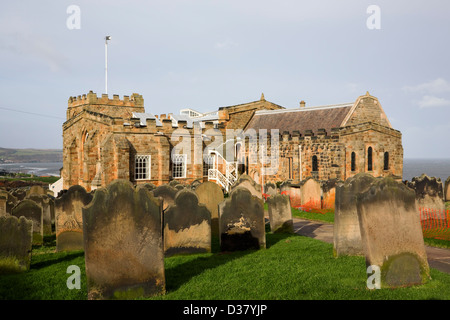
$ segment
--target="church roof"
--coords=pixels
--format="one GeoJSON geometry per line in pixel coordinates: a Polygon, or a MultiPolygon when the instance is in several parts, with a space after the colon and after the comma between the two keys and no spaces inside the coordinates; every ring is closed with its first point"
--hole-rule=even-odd
{"type": "Polygon", "coordinates": [[[257,131],[260,129],[265,129],[269,130],[274,129],[279,129],[280,133],[285,131],[292,132],[296,130],[303,134],[307,130],[311,130],[316,135],[319,129],[325,129],[329,134],[332,128],[336,128],[340,127],[344,120],[351,110],[354,103],[346,103],[342,104],[314,107],[302,107],[294,109],[266,110],[256,111],[254,115],[247,125],[246,129],[253,129],[257,131]]]}

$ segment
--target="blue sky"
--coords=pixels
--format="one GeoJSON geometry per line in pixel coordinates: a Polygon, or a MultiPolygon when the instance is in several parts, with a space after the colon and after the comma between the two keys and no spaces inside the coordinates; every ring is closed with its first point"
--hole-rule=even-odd
{"type": "Polygon", "coordinates": [[[419,1],[366,1],[362,0],[322,1],[191,0],[179,1],[74,1],[29,1],[1,2],[0,11],[0,147],[23,148],[62,148],[62,129],[69,97],[83,94],[91,90],[100,95],[105,92],[104,65],[104,36],[112,35],[108,47],[108,93],[122,95],[143,94],[146,111],[156,114],[178,113],[180,109],[188,107],[201,111],[213,111],[220,107],[258,100],[263,92],[267,100],[294,109],[302,99],[310,106],[352,102],[368,91],[379,99],[394,128],[402,132],[405,158],[450,158],[450,41],[450,2],[445,0],[419,1]],[[71,4],[80,7],[80,29],[68,29],[66,22],[71,15],[66,10],[71,4]],[[368,29],[366,22],[372,16],[366,10],[371,4],[380,7],[380,29],[368,29]]]}

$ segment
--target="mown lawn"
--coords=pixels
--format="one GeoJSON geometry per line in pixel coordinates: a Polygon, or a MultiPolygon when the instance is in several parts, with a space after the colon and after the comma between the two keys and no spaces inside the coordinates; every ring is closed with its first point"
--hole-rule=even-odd
{"type": "MultiPolygon", "coordinates": [[[[217,239],[215,239],[212,253],[191,255],[175,256],[165,259],[166,294],[151,298],[155,300],[316,300],[374,300],[398,299],[405,300],[450,299],[450,275],[431,269],[431,279],[424,285],[407,288],[371,290],[366,289],[366,267],[364,257],[346,257],[334,258],[332,245],[313,239],[297,235],[266,234],[267,249],[227,253],[219,252],[217,239]]],[[[83,300],[87,298],[86,277],[84,271],[84,256],[82,251],[67,253],[54,253],[54,246],[49,246],[33,251],[31,270],[23,274],[0,275],[0,299],[83,300]],[[66,271],[70,265],[78,265],[81,270],[81,289],[67,289],[66,282],[69,276],[66,271]]]]}

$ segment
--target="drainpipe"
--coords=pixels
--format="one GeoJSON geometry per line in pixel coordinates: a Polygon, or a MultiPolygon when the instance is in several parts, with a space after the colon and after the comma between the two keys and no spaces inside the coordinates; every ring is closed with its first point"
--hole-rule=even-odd
{"type": "Polygon", "coordinates": [[[298,145],[299,151],[299,171],[300,181],[298,182],[302,181],[302,153],[301,155],[302,148],[300,144],[298,145]]]}

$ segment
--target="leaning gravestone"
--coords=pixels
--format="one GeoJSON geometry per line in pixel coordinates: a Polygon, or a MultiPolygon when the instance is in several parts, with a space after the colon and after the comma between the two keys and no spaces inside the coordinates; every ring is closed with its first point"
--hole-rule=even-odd
{"type": "Polygon", "coordinates": [[[18,218],[22,216],[32,221],[33,225],[33,236],[32,245],[43,245],[43,216],[42,207],[35,202],[29,199],[27,199],[19,202],[12,210],[12,215],[18,218]]]}
{"type": "Polygon", "coordinates": [[[207,207],[203,204],[199,204],[199,200],[195,192],[188,189],[184,189],[177,193],[174,204],[164,213],[164,249],[166,257],[176,254],[186,254],[211,252],[211,214],[207,207]]]}
{"type": "Polygon", "coordinates": [[[357,196],[357,208],[363,245],[365,250],[367,266],[376,265],[381,269],[381,288],[385,287],[391,288],[422,284],[429,278],[429,269],[420,220],[417,214],[418,210],[414,191],[390,177],[386,177],[373,182],[370,188],[357,196]]]}
{"type": "Polygon", "coordinates": [[[29,270],[31,261],[32,243],[32,234],[33,224],[31,220],[29,220],[22,216],[18,218],[14,216],[0,217],[0,274],[18,272],[29,270]]]}
{"type": "Polygon", "coordinates": [[[217,184],[208,180],[207,182],[202,183],[196,187],[195,191],[198,197],[199,203],[203,204],[207,207],[211,214],[211,231],[212,235],[219,236],[219,215],[218,206],[224,199],[224,195],[221,187],[217,184]]]}
{"type": "Polygon", "coordinates": [[[243,187],[236,187],[232,192],[229,198],[226,198],[219,206],[219,222],[220,244],[221,251],[230,251],[265,248],[266,244],[265,239],[265,230],[264,211],[263,200],[251,194],[249,190],[243,187]]]}
{"type": "Polygon", "coordinates": [[[164,206],[162,208],[164,212],[168,207],[174,204],[174,200],[176,195],[179,190],[174,187],[167,184],[159,186],[151,191],[155,197],[161,197],[163,201],[162,205],[164,206]]]}
{"type": "Polygon", "coordinates": [[[360,173],[348,179],[343,183],[339,184],[336,188],[335,211],[333,234],[334,254],[336,257],[344,255],[364,255],[364,249],[361,237],[360,227],[356,203],[356,198],[359,193],[367,190],[375,180],[373,176],[367,173],[360,173]]]}
{"type": "Polygon", "coordinates": [[[74,185],[69,188],[67,192],[55,200],[55,210],[56,248],[58,252],[62,251],[83,250],[83,231],[82,208],[90,203],[93,196],[89,193],[80,185],[74,185]]]}
{"type": "Polygon", "coordinates": [[[144,187],[139,187],[135,190],[132,184],[125,180],[115,180],[105,188],[96,189],[93,199],[88,206],[83,208],[83,231],[87,282],[89,299],[132,299],[164,293],[165,288],[164,259],[161,218],[162,213],[160,200],[156,198],[144,187]]]}
{"type": "Polygon", "coordinates": [[[267,199],[268,208],[270,225],[271,231],[274,233],[293,233],[293,225],[292,214],[289,196],[285,195],[278,194],[272,196],[267,199]]]}

